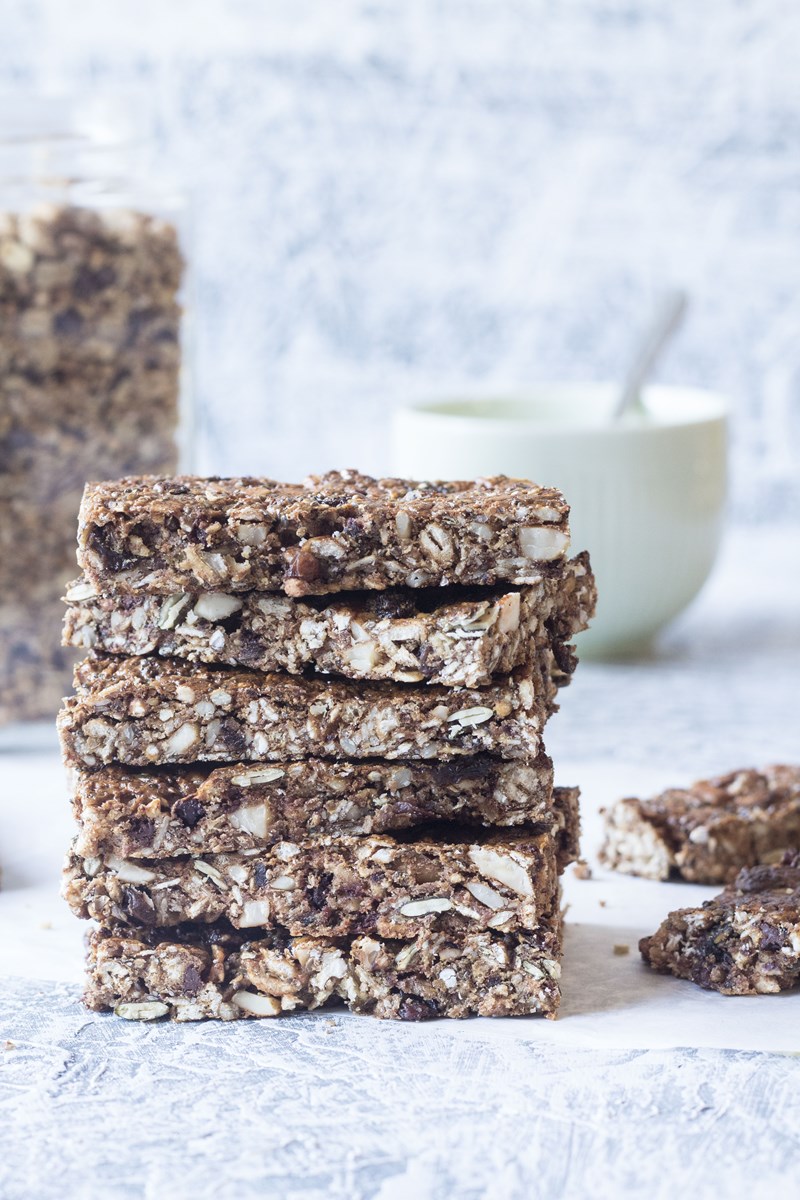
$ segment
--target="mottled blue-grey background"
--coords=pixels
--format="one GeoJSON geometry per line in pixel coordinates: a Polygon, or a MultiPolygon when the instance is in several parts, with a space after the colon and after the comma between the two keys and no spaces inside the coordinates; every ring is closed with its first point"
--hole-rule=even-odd
{"type": "Polygon", "coordinates": [[[332,463],[387,467],[388,411],[403,398],[463,381],[509,388],[537,378],[617,377],[657,286],[680,282],[693,294],[691,319],[659,372],[663,380],[712,386],[730,393],[735,407],[735,511],[745,519],[800,518],[800,9],[796,0],[563,0],[56,0],[2,0],[0,95],[43,91],[118,98],[129,121],[153,139],[157,172],[179,179],[193,196],[195,394],[200,416],[200,466],[221,471],[250,470],[291,477],[332,463]]]}

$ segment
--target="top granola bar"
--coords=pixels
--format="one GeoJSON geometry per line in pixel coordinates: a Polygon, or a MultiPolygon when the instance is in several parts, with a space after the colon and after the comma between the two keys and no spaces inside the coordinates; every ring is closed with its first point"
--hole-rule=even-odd
{"type": "Polygon", "coordinates": [[[255,478],[139,477],[87,485],[80,511],[77,561],[95,587],[108,590],[165,593],[195,589],[233,591],[284,591],[292,597],[348,590],[443,586],[451,584],[492,585],[501,580],[523,585],[537,579],[542,563],[564,560],[569,547],[568,507],[558,490],[500,476],[469,482],[419,482],[397,479],[377,480],[354,471],[331,472],[293,485],[255,478]]]}

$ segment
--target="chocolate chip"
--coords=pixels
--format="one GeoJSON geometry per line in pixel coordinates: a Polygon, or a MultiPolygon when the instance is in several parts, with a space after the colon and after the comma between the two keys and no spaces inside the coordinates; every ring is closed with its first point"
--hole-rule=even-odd
{"type": "Polygon", "coordinates": [[[174,812],[176,816],[180,819],[185,826],[192,828],[201,820],[205,817],[205,807],[194,797],[190,797],[175,805],[174,812]]]}
{"type": "Polygon", "coordinates": [[[257,863],[254,868],[253,877],[255,887],[262,888],[266,885],[267,879],[267,870],[265,864],[261,863],[257,863]]]}

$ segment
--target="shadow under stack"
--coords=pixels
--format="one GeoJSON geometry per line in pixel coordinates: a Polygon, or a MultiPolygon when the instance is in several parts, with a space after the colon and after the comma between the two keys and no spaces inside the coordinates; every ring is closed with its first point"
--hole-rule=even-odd
{"type": "Polygon", "coordinates": [[[294,486],[253,479],[139,478],[88,486],[81,509],[78,560],[84,575],[68,591],[64,643],[88,651],[58,721],[80,829],[65,869],[65,896],[77,915],[97,922],[88,939],[87,1005],[133,1019],[257,1018],[340,1000],[355,1011],[408,1020],[439,1016],[556,1014],[560,995],[561,923],[558,876],[578,852],[578,789],[555,787],[541,732],[576,663],[569,642],[593,614],[594,584],[586,554],[569,559],[568,509],[559,492],[504,477],[467,483],[418,483],[335,472],[294,486]]]}

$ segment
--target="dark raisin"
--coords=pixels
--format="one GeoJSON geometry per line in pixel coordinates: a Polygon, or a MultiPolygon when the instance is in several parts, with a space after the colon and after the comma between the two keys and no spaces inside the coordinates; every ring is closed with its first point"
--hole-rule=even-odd
{"type": "Polygon", "coordinates": [[[316,581],[323,576],[322,565],[313,553],[302,548],[292,553],[288,558],[286,574],[288,579],[298,579],[308,582],[316,581]]]}
{"type": "Polygon", "coordinates": [[[155,832],[155,824],[153,820],[148,818],[134,818],[131,823],[131,832],[133,839],[139,847],[148,846],[152,843],[155,832]]]}
{"type": "Polygon", "coordinates": [[[189,797],[175,805],[174,813],[180,819],[185,826],[192,828],[201,820],[205,817],[205,807],[194,797],[189,797]]]}
{"type": "Polygon", "coordinates": [[[262,659],[264,650],[264,643],[258,635],[249,630],[243,629],[239,634],[237,642],[237,658],[245,665],[258,662],[262,659]]]}
{"type": "Polygon", "coordinates": [[[710,936],[702,939],[699,949],[699,957],[708,961],[721,962],[728,958],[727,952],[721,944],[716,939],[716,935],[712,932],[710,936]]]}
{"type": "Polygon", "coordinates": [[[78,271],[73,286],[73,293],[79,299],[88,299],[92,297],[98,292],[112,286],[116,280],[116,274],[112,267],[107,265],[95,271],[84,265],[78,271]]]}
{"type": "Polygon", "coordinates": [[[574,671],[577,664],[577,659],[573,648],[566,642],[555,640],[551,644],[555,661],[558,668],[567,676],[571,675],[574,671]]]}
{"type": "Polygon", "coordinates": [[[421,645],[417,658],[420,671],[425,678],[430,678],[439,669],[441,662],[441,656],[433,652],[429,643],[425,643],[421,645]]]}
{"type": "Polygon", "coordinates": [[[96,526],[88,537],[89,547],[101,560],[105,569],[112,573],[122,572],[133,566],[139,561],[136,556],[129,554],[124,554],[110,544],[108,540],[112,533],[96,526]]]}
{"type": "Polygon", "coordinates": [[[496,763],[487,755],[475,755],[475,756],[456,759],[439,764],[431,769],[431,777],[434,784],[440,787],[452,786],[462,781],[472,780],[479,781],[490,777],[496,769],[496,763]]]}
{"type": "Polygon", "coordinates": [[[68,308],[59,313],[54,317],[52,325],[53,333],[58,336],[73,337],[81,333],[83,326],[83,319],[78,311],[72,308],[68,308]]]}
{"type": "Polygon", "coordinates": [[[145,892],[133,887],[125,887],[122,896],[122,904],[124,909],[133,922],[148,926],[156,925],[155,907],[151,897],[145,892]]]}
{"type": "Polygon", "coordinates": [[[399,618],[413,616],[416,610],[416,605],[413,599],[397,591],[387,590],[369,598],[369,606],[376,618],[399,618]]]}
{"type": "Polygon", "coordinates": [[[222,721],[217,740],[232,754],[236,757],[243,757],[246,747],[246,739],[238,721],[234,718],[227,718],[222,721]]]}
{"type": "Polygon", "coordinates": [[[207,532],[202,526],[195,524],[190,529],[188,533],[188,538],[190,542],[203,546],[203,547],[207,546],[207,532]]]}
{"type": "Polygon", "coordinates": [[[265,864],[261,863],[257,863],[254,867],[253,876],[254,884],[256,888],[262,888],[266,885],[267,879],[267,870],[265,864]]]}
{"type": "Polygon", "coordinates": [[[415,819],[421,819],[424,814],[422,809],[412,801],[397,799],[392,806],[393,812],[393,816],[397,818],[406,818],[409,824],[415,819]]]}
{"type": "Polygon", "coordinates": [[[327,900],[328,893],[333,877],[331,873],[325,873],[320,878],[315,887],[310,890],[309,897],[309,901],[312,908],[318,911],[325,907],[327,900]]]}
{"type": "Polygon", "coordinates": [[[785,945],[785,936],[782,930],[763,920],[760,924],[761,935],[762,934],[759,945],[759,949],[764,951],[779,950],[785,945]]]}
{"type": "Polygon", "coordinates": [[[128,344],[136,341],[158,314],[156,310],[144,308],[132,311],[128,318],[128,344]]]}
{"type": "Polygon", "coordinates": [[[194,995],[200,990],[203,985],[203,980],[201,975],[197,968],[194,964],[190,964],[185,970],[183,980],[183,990],[186,995],[194,995]]]}
{"type": "Polygon", "coordinates": [[[411,996],[404,996],[398,1008],[398,1016],[401,1020],[414,1022],[433,1018],[438,1015],[438,1009],[434,1002],[411,996]]]}

